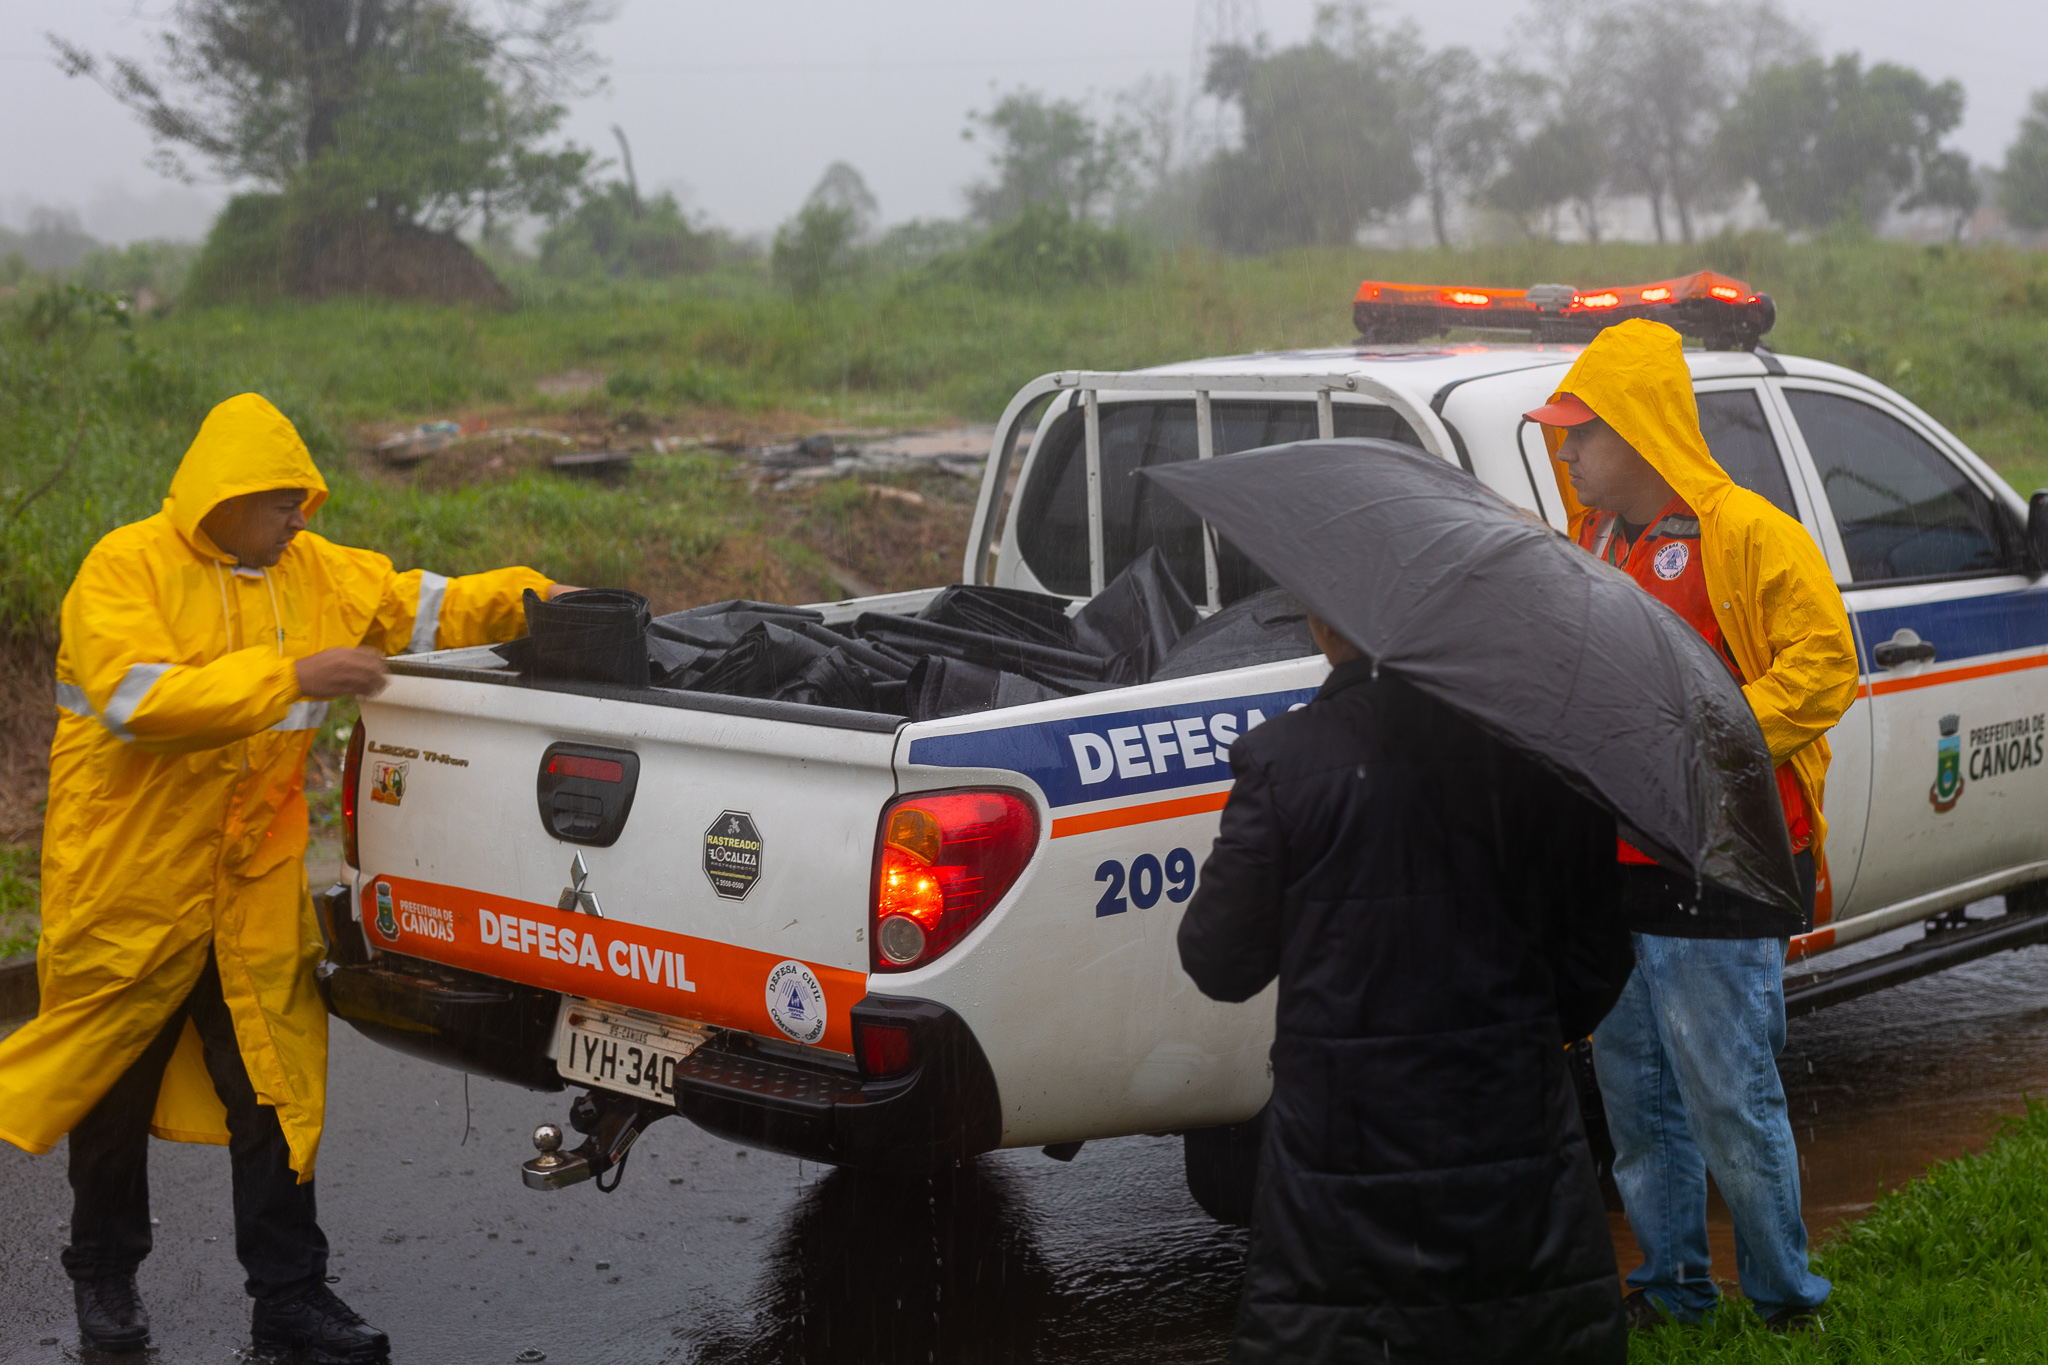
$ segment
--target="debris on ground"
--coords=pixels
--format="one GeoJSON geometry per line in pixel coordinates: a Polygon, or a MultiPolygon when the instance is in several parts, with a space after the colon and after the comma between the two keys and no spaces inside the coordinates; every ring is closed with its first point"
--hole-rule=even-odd
{"type": "Polygon", "coordinates": [[[576,397],[602,390],[606,383],[606,377],[602,372],[587,370],[571,370],[543,377],[535,381],[534,387],[537,392],[548,397],[576,397]]]}
{"type": "Polygon", "coordinates": [[[814,481],[877,473],[935,471],[966,479],[979,479],[995,433],[993,427],[967,427],[937,431],[817,433],[792,442],[739,448],[731,452],[780,477],[773,486],[781,492],[814,481]]]}
{"type": "MultiPolygon", "coordinates": [[[[545,463],[566,473],[619,473],[641,454],[665,455],[688,450],[717,451],[755,469],[754,486],[768,484],[776,491],[788,491],[823,481],[867,475],[935,473],[970,481],[979,480],[994,433],[992,426],[904,431],[827,431],[764,442],[738,434],[654,435],[641,448],[590,448],[607,444],[602,437],[529,426],[494,427],[480,416],[430,421],[376,439],[370,450],[381,464],[394,469],[411,469],[484,437],[501,446],[529,439],[579,448],[549,457],[545,463]]],[[[901,490],[881,495],[921,506],[921,497],[901,490]]],[[[1028,433],[1020,435],[1020,446],[1029,442],[1028,433]]]]}

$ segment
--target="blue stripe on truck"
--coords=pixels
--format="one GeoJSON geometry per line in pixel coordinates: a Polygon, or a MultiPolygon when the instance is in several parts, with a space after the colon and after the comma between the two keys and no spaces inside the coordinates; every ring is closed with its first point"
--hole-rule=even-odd
{"type": "Polygon", "coordinates": [[[1200,701],[915,739],[910,746],[909,763],[927,766],[1010,770],[1034,780],[1054,808],[1230,780],[1227,752],[1230,741],[1264,719],[1308,703],[1318,689],[1306,688],[1200,701]]]}
{"type": "Polygon", "coordinates": [[[1976,656],[1991,655],[2048,645],[2048,580],[2042,580],[2016,592],[1937,600],[1897,607],[1854,611],[1859,629],[1860,666],[1866,676],[1876,670],[1868,651],[1891,639],[1898,628],[1909,628],[1938,647],[1938,667],[1976,656]]]}

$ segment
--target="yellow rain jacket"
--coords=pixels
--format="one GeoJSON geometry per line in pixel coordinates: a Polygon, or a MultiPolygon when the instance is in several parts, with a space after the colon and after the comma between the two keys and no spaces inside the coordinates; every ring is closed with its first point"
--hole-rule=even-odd
{"type": "MultiPolygon", "coordinates": [[[[1757,493],[1738,486],[1713,459],[1700,429],[1696,400],[1679,333],[1663,324],[1635,318],[1604,330],[1588,345],[1552,397],[1572,393],[1618,431],[1666,480],[1700,518],[1702,566],[1715,617],[1736,662],[1774,763],[1791,764],[1812,822],[1816,881],[1816,923],[1826,923],[1831,905],[1822,803],[1830,752],[1825,736],[1855,699],[1859,672],[1848,615],[1826,561],[1805,527],[1757,493]]],[[[1578,502],[1562,462],[1552,462],[1575,539],[1587,518],[1598,514],[1578,502]]],[[[1546,442],[1554,457],[1565,435],[1562,428],[1545,427],[1546,442]]]]}
{"type": "MultiPolygon", "coordinates": [[[[295,661],[331,647],[365,645],[390,653],[496,642],[523,631],[522,590],[548,591],[548,579],[523,567],[458,578],[395,570],[388,559],[301,531],[273,569],[241,569],[199,529],[202,518],[225,499],[258,491],[304,487],[308,517],[327,499],[326,486],[292,424],[260,395],[244,394],[213,408],[178,468],[160,514],[109,533],[86,557],[64,601],[56,686],[59,711],[43,845],[39,1017],[0,1042],[0,1138],[39,1154],[72,1129],[166,1025],[214,951],[243,1057],[259,1101],[275,1107],[300,1180],[311,1179],[324,1119],[327,1019],[312,973],[322,948],[306,885],[304,765],[328,704],[306,698],[297,687],[295,661]]],[[[189,1021],[160,1089],[151,1131],[167,1139],[226,1144],[226,1121],[189,1021]]]]}

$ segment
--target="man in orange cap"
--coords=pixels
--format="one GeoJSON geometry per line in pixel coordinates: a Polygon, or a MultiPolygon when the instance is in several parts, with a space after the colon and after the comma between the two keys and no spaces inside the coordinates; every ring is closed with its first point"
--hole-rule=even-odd
{"type": "Polygon", "coordinates": [[[1789,937],[1811,929],[1815,897],[1827,895],[1822,799],[1829,752],[1824,736],[1853,700],[1858,673],[1847,614],[1826,562],[1802,525],[1730,479],[1706,448],[1680,336],[1662,324],[1633,319],[1605,330],[1588,346],[1547,404],[1525,415],[1544,426],[1575,538],[1686,619],[1723,657],[1745,694],[1776,764],[1787,828],[1809,899],[1803,919],[1669,871],[1623,842],[1618,850],[1637,962],[1619,1002],[1593,1033],[1596,1065],[1616,1151],[1614,1174],[1645,1262],[1629,1275],[1628,1317],[1638,1328],[1698,1320],[1717,1303],[1705,1231],[1706,1175],[1710,1170],[1733,1215],[1739,1277],[1747,1297],[1775,1331],[1814,1327],[1831,1285],[1810,1270],[1799,1196],[1798,1161],[1775,1060],[1785,1038],[1782,968],[1789,937]]]}

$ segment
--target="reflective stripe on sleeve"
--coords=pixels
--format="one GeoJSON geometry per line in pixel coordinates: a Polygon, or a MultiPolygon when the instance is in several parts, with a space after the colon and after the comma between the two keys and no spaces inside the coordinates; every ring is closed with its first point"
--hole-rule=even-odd
{"type": "Polygon", "coordinates": [[[323,724],[327,716],[330,703],[324,700],[303,700],[291,705],[285,717],[269,729],[277,731],[297,731],[317,729],[323,724]]]}
{"type": "Polygon", "coordinates": [[[127,723],[158,680],[173,667],[168,663],[139,663],[130,666],[117,687],[100,719],[115,736],[125,742],[133,742],[133,737],[127,728],[127,723]]]}
{"type": "Polygon", "coordinates": [[[95,718],[85,691],[75,684],[60,680],[55,683],[55,703],[62,709],[85,718],[95,718]]]}
{"type": "Polygon", "coordinates": [[[418,604],[414,627],[407,649],[409,653],[426,653],[434,651],[442,602],[448,578],[428,571],[422,571],[418,604]]]}

